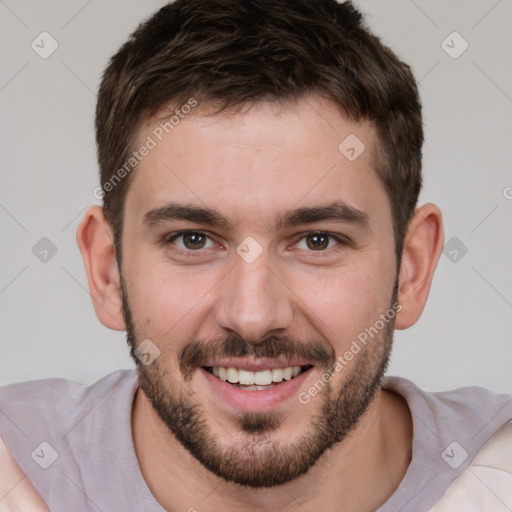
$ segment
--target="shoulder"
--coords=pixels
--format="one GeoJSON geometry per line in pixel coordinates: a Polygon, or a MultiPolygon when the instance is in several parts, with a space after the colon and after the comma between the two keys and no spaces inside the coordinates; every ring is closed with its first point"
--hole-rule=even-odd
{"type": "Polygon", "coordinates": [[[58,378],[30,381],[0,386],[0,433],[10,449],[16,451],[16,445],[21,441],[30,439],[51,438],[65,435],[68,429],[83,418],[85,414],[108,396],[133,393],[137,384],[136,370],[118,370],[90,385],[81,384],[70,380],[58,378]]]}
{"type": "Polygon", "coordinates": [[[456,478],[438,503],[432,508],[430,512],[450,512],[454,510],[464,510],[468,512],[477,512],[483,510],[503,511],[512,509],[512,421],[502,426],[485,444],[462,474],[456,478]]]}
{"type": "Polygon", "coordinates": [[[0,434],[13,457],[51,510],[91,510],[90,496],[94,495],[94,503],[100,503],[103,511],[107,502],[112,510],[129,510],[129,501],[146,491],[131,441],[131,409],[138,382],[136,370],[119,370],[90,385],[86,385],[63,379],[47,379],[7,385],[0,388],[0,434]],[[105,476],[111,489],[122,489],[128,480],[133,490],[129,497],[123,493],[105,493],[105,476]],[[84,494],[83,489],[88,489],[88,495],[84,494]]]}
{"type": "Polygon", "coordinates": [[[486,388],[475,386],[462,387],[454,390],[439,392],[429,392],[421,389],[415,384],[407,379],[396,377],[386,377],[383,381],[383,388],[400,394],[407,402],[412,412],[425,418],[429,418],[435,421],[437,425],[450,424],[450,431],[459,423],[467,430],[469,425],[479,428],[488,426],[492,428],[492,434],[507,422],[512,420],[512,394],[496,393],[486,388]]]}
{"type": "MultiPolygon", "coordinates": [[[[479,508],[480,499],[492,499],[483,492],[484,498],[479,494],[478,487],[492,480],[498,487],[494,491],[508,498],[502,487],[512,489],[510,466],[512,459],[512,395],[496,393],[481,387],[471,386],[444,392],[430,392],[423,390],[407,379],[396,377],[387,377],[383,380],[382,388],[402,396],[410,410],[413,424],[412,461],[396,496],[395,501],[401,496],[406,496],[409,504],[403,511],[418,510],[419,504],[423,510],[429,510],[433,506],[432,512],[441,512],[456,510],[475,511],[500,509],[487,506],[479,508]]],[[[390,505],[385,510],[398,510],[390,505]]]]}
{"type": "MultiPolygon", "coordinates": [[[[501,470],[507,472],[512,476],[512,419],[498,430],[489,440],[480,451],[475,458],[472,465],[477,466],[488,467],[501,470]]],[[[512,486],[509,488],[512,490],[512,486]]]]}
{"type": "Polygon", "coordinates": [[[128,384],[136,378],[134,370],[118,370],[89,385],[79,383],[66,379],[56,378],[28,381],[0,386],[0,410],[20,411],[29,408],[32,416],[38,414],[43,416],[50,415],[54,417],[55,412],[60,415],[72,412],[77,406],[82,406],[123,383],[128,384]]]}

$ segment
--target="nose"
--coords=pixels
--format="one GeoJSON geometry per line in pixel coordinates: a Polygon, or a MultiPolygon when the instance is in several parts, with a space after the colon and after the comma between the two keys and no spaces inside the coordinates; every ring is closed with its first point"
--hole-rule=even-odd
{"type": "Polygon", "coordinates": [[[223,281],[216,310],[216,320],[219,326],[226,330],[235,332],[248,342],[256,344],[275,331],[283,331],[291,325],[294,310],[290,291],[281,281],[275,271],[271,268],[269,259],[264,252],[254,262],[248,263],[236,255],[233,269],[223,281]]]}

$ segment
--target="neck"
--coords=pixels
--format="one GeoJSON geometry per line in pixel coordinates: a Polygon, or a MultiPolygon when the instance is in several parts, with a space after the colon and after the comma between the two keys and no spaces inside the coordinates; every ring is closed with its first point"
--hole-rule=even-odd
{"type": "Polygon", "coordinates": [[[156,500],[167,510],[199,510],[203,512],[217,512],[220,506],[226,512],[245,510],[258,511],[279,509],[284,511],[301,510],[340,510],[354,512],[375,510],[387,500],[398,486],[404,475],[411,459],[412,447],[412,423],[409,410],[403,398],[391,392],[380,390],[357,426],[345,439],[326,452],[306,474],[288,484],[271,489],[250,489],[227,482],[209,472],[178,442],[151,407],[143,392],[139,388],[134,401],[132,416],[132,430],[135,449],[143,477],[156,500]]]}

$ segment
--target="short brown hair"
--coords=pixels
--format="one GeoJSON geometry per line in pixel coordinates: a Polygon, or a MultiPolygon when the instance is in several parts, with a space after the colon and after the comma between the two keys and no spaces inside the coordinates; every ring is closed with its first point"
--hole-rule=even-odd
{"type": "Polygon", "coordinates": [[[104,187],[128,158],[140,121],[171,102],[176,105],[185,104],[191,97],[200,102],[218,106],[218,112],[262,101],[292,101],[313,93],[332,100],[355,121],[370,120],[375,127],[379,141],[374,166],[387,192],[391,206],[397,258],[399,263],[408,223],[414,212],[421,186],[421,150],[423,142],[421,107],[416,83],[409,66],[404,63],[365,26],[362,15],[350,2],[340,3],[334,0],[177,0],[165,6],[141,24],[111,60],[103,75],[96,110],[96,136],[104,210],[113,229],[119,264],[125,198],[133,172],[113,187],[104,187]]]}

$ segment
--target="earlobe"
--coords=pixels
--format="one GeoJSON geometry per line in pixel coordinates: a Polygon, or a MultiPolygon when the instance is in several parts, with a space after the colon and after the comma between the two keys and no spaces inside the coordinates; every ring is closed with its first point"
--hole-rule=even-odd
{"type": "Polygon", "coordinates": [[[119,275],[112,231],[110,225],[105,216],[103,208],[96,205],[87,210],[77,230],[76,239],[83,259],[88,281],[89,288],[96,314],[103,325],[114,330],[126,330],[123,316],[119,275]]]}
{"type": "Polygon", "coordinates": [[[398,300],[402,307],[401,311],[396,315],[395,329],[405,329],[411,326],[419,319],[427,301],[434,273],[443,247],[444,239],[442,220],[442,215],[438,207],[431,203],[427,203],[417,209],[409,224],[404,246],[400,268],[398,290],[398,300]]]}

